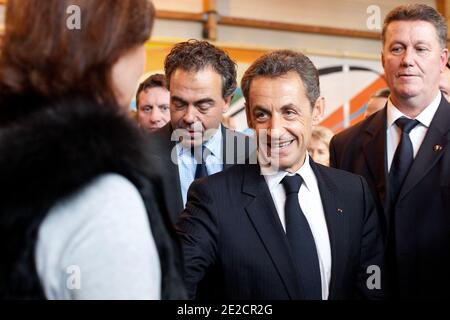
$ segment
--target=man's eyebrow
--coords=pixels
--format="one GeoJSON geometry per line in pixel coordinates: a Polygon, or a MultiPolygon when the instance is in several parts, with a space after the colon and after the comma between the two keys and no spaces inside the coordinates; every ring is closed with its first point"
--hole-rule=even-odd
{"type": "Polygon", "coordinates": [[[183,99],[177,96],[171,96],[171,100],[176,100],[174,101],[180,102],[184,104],[188,104],[187,101],[186,101],[183,99]]]}
{"type": "Polygon", "coordinates": [[[284,109],[292,108],[297,110],[298,109],[297,105],[296,105],[292,103],[288,103],[288,104],[282,106],[281,109],[285,110],[284,109]]]}
{"type": "Polygon", "coordinates": [[[205,103],[216,102],[211,98],[205,98],[201,99],[195,102],[194,104],[196,105],[205,103]]]}
{"type": "Polygon", "coordinates": [[[404,45],[405,42],[404,41],[399,39],[396,39],[394,40],[389,44],[390,46],[398,44],[404,45]]]}
{"type": "Polygon", "coordinates": [[[269,112],[271,111],[267,108],[261,105],[255,105],[253,109],[253,112],[258,111],[262,111],[269,112]]]}

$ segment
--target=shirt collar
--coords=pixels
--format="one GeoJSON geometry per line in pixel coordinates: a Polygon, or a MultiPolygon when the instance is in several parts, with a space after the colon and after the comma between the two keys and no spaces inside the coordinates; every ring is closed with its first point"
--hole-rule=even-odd
{"type": "MultiPolygon", "coordinates": [[[[222,132],[220,124],[219,127],[211,138],[209,139],[203,144],[213,156],[219,159],[219,160],[222,159],[222,132]]],[[[186,153],[190,155],[191,155],[191,148],[182,144],[182,143],[178,142],[177,144],[179,148],[178,156],[182,156],[181,155],[186,153]]]]}
{"type": "Polygon", "coordinates": [[[310,155],[306,154],[305,161],[303,165],[294,173],[289,173],[286,171],[279,171],[273,174],[264,175],[265,180],[269,187],[269,190],[272,190],[279,185],[286,175],[292,175],[299,174],[303,179],[305,185],[308,190],[311,190],[311,186],[312,186],[315,180],[315,176],[310,164],[309,156],[310,155]]]}
{"type": "Polygon", "coordinates": [[[222,158],[222,151],[223,153],[222,146],[222,132],[220,124],[219,127],[211,138],[207,140],[204,144],[204,145],[211,153],[211,154],[217,158],[222,158]]]}
{"type": "MultiPolygon", "coordinates": [[[[440,90],[435,98],[416,118],[421,124],[428,128],[429,127],[434,116],[440,104],[442,96],[440,90]]],[[[409,118],[400,111],[392,102],[390,98],[389,98],[387,106],[387,128],[389,129],[395,122],[398,118],[403,117],[409,118]]]]}

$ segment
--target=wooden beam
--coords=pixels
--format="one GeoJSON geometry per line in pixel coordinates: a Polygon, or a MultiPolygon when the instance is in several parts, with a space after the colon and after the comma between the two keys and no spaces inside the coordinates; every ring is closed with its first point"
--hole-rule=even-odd
{"type": "Polygon", "coordinates": [[[447,5],[446,0],[436,0],[436,8],[447,20],[448,18],[447,11],[446,9],[447,5]]]}
{"type": "MultiPolygon", "coordinates": [[[[1,25],[0,26],[0,42],[2,42],[4,33],[4,30],[5,28],[3,24],[1,25]]],[[[5,6],[6,4],[6,0],[0,0],[0,5],[1,5],[5,6]]]]}
{"type": "Polygon", "coordinates": [[[207,19],[205,23],[204,22],[203,31],[203,38],[214,41],[217,40],[217,11],[216,0],[203,0],[203,6],[205,15],[206,13],[207,19]]]}
{"type": "MultiPolygon", "coordinates": [[[[271,30],[308,33],[332,36],[337,36],[380,40],[380,32],[374,32],[349,29],[328,27],[299,24],[286,23],[270,21],[222,16],[216,14],[217,24],[220,25],[235,26],[271,30]]],[[[201,13],[193,13],[172,11],[160,10],[156,10],[156,18],[172,20],[191,21],[205,23],[208,21],[208,15],[201,13]]]]}
{"type": "Polygon", "coordinates": [[[316,26],[310,25],[286,23],[252,19],[221,16],[219,22],[220,25],[236,26],[263,29],[275,30],[293,32],[311,33],[316,34],[332,36],[338,36],[359,38],[372,39],[380,39],[380,33],[365,31],[330,27],[316,26]]]}
{"type": "Polygon", "coordinates": [[[160,19],[173,20],[187,21],[198,22],[205,22],[205,15],[202,13],[198,13],[180,12],[176,11],[160,10],[156,10],[155,17],[160,19]]]}

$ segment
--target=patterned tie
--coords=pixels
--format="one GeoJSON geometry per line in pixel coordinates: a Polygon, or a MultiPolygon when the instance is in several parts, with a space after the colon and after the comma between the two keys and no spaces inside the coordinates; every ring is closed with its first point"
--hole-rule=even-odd
{"type": "Polygon", "coordinates": [[[391,203],[395,204],[396,200],[413,161],[413,147],[409,135],[410,131],[417,125],[419,124],[419,121],[402,117],[397,119],[395,123],[402,130],[400,141],[394,155],[389,174],[389,186],[391,203]]]}
{"type": "Polygon", "coordinates": [[[314,239],[307,220],[302,211],[299,203],[298,194],[303,181],[302,177],[298,175],[286,176],[282,181],[286,194],[285,212],[286,228],[286,235],[296,267],[299,279],[304,292],[305,299],[312,300],[318,300],[322,299],[320,269],[318,256],[314,239]]]}
{"type": "Polygon", "coordinates": [[[206,147],[203,144],[201,148],[197,147],[191,149],[192,155],[196,159],[197,165],[196,164],[195,178],[193,179],[196,179],[209,176],[208,175],[208,173],[205,160],[206,159],[205,152],[206,147]]]}

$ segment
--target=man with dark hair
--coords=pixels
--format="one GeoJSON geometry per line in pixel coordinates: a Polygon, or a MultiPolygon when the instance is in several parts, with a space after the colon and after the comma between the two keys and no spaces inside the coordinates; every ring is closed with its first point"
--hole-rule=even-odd
{"type": "Polygon", "coordinates": [[[236,65],[224,51],[205,41],[190,40],[175,45],[165,60],[165,70],[167,82],[170,93],[170,109],[171,121],[165,126],[151,135],[149,149],[153,156],[155,173],[161,176],[166,198],[166,205],[170,213],[173,224],[177,221],[187,199],[187,191],[193,180],[222,171],[236,163],[242,163],[248,156],[252,144],[247,136],[227,129],[221,125],[222,116],[229,108],[236,86],[236,65]]]}
{"type": "Polygon", "coordinates": [[[164,126],[168,122],[170,121],[170,114],[169,110],[170,96],[167,86],[165,76],[162,74],[154,74],[150,76],[143,82],[139,85],[136,96],[137,120],[139,126],[149,132],[153,132],[164,126]]]}
{"type": "Polygon", "coordinates": [[[366,178],[376,200],[386,242],[388,270],[394,297],[410,299],[443,298],[450,297],[450,250],[450,105],[439,90],[439,80],[448,60],[447,37],[447,27],[444,19],[435,9],[423,4],[397,6],[385,19],[382,36],[383,42],[382,61],[388,85],[391,91],[387,106],[362,122],[335,136],[330,144],[331,165],[337,168],[348,170],[366,178]]]}
{"type": "Polygon", "coordinates": [[[177,226],[182,240],[186,282],[190,297],[200,300],[231,299],[306,299],[311,300],[373,298],[381,298],[383,286],[379,277],[383,262],[382,240],[374,204],[370,191],[364,179],[355,175],[316,164],[308,157],[307,148],[313,127],[319,123],[323,113],[324,99],[320,95],[318,72],[310,60],[302,54],[286,50],[267,54],[257,60],[246,72],[241,82],[246,102],[248,126],[255,130],[258,141],[258,164],[236,165],[228,170],[194,182],[189,189],[187,206],[177,226]],[[377,281],[369,280],[375,269],[377,281]]]}

